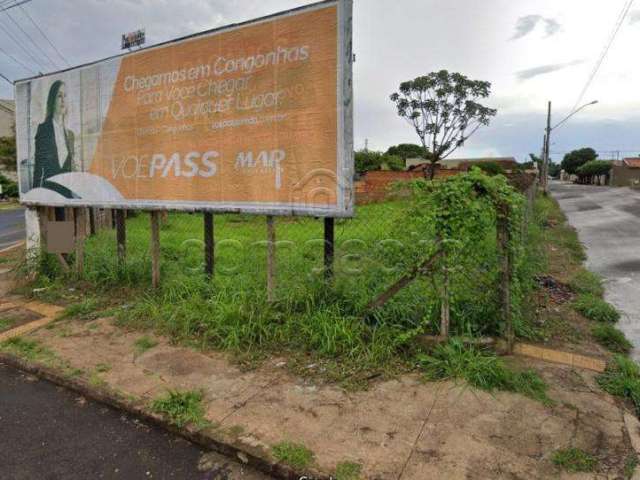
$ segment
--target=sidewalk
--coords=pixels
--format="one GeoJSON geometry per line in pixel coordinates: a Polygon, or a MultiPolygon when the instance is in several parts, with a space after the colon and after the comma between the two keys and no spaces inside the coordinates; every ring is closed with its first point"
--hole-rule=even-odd
{"type": "Polygon", "coordinates": [[[37,341],[54,353],[45,363],[67,375],[85,380],[93,388],[114,392],[144,408],[169,390],[201,390],[204,394],[206,417],[212,424],[203,433],[241,452],[275,464],[272,446],[287,442],[302,444],[313,453],[314,461],[307,471],[329,477],[346,465],[360,468],[362,478],[382,480],[521,478],[575,478],[561,472],[550,459],[555,449],[576,447],[596,453],[606,477],[580,474],[577,478],[615,478],[624,471],[625,463],[633,451],[624,417],[624,411],[613,398],[601,391],[595,382],[596,373],[531,360],[515,359],[538,371],[550,386],[549,395],[556,404],[549,407],[519,395],[504,393],[488,394],[451,382],[426,382],[418,375],[406,375],[396,379],[376,382],[366,391],[349,392],[331,385],[317,385],[288,373],[285,358],[271,358],[252,371],[243,371],[224,354],[212,352],[203,353],[170,344],[166,339],[154,337],[158,344],[138,355],[136,342],[144,335],[120,329],[109,318],[92,321],[60,320],[23,338],[37,341]]]}

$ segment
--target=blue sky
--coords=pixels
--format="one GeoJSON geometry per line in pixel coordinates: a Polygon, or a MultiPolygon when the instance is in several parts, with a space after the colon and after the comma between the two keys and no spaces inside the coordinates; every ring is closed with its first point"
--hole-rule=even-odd
{"type": "MultiPolygon", "coordinates": [[[[626,1],[542,0],[454,0],[447,2],[440,0],[354,0],[354,41],[357,58],[354,82],[356,98],[355,124],[356,146],[361,148],[367,138],[371,148],[384,149],[391,144],[416,141],[415,135],[407,124],[398,118],[388,97],[402,81],[443,68],[493,82],[493,94],[486,104],[499,110],[493,124],[477,133],[455,156],[504,155],[524,160],[529,152],[540,152],[547,99],[553,101],[555,119],[560,119],[573,107],[626,1]]],[[[313,2],[297,0],[33,0],[24,7],[73,66],[118,53],[121,33],[145,27],[149,44],[313,2]]],[[[586,145],[592,146],[607,157],[619,155],[627,156],[640,154],[640,114],[635,62],[636,45],[640,44],[640,10],[632,10],[598,75],[584,98],[585,102],[597,99],[600,103],[582,112],[555,134],[552,147],[558,159],[563,152],[586,145]]],[[[9,30],[15,38],[23,35],[6,13],[0,15],[0,46],[33,70],[52,71],[52,65],[40,67],[2,31],[9,30]]],[[[54,51],[48,47],[20,8],[11,9],[13,19],[23,27],[55,63],[63,63],[54,51]]],[[[0,52],[0,72],[12,79],[31,75],[0,52]]],[[[12,87],[0,81],[0,97],[12,97],[12,87]]],[[[48,62],[42,53],[36,53],[44,65],[48,62]]],[[[32,51],[34,46],[25,41],[23,46],[32,51]]]]}

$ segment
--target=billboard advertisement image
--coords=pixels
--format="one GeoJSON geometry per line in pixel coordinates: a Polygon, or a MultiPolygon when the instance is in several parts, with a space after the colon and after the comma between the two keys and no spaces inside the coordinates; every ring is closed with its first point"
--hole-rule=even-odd
{"type": "Polygon", "coordinates": [[[349,216],[353,213],[353,169],[351,0],[334,0],[211,31],[68,70],[16,82],[18,164],[21,203],[28,205],[227,211],[286,215],[349,216]]]}

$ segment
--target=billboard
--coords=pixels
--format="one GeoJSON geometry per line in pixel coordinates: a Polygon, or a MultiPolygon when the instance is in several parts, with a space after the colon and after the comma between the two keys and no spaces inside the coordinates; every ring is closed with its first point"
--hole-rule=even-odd
{"type": "Polygon", "coordinates": [[[352,39],[352,0],[332,0],[191,36],[64,71],[16,82],[18,164],[21,203],[31,205],[224,211],[283,215],[350,216],[353,212],[352,39]]]}

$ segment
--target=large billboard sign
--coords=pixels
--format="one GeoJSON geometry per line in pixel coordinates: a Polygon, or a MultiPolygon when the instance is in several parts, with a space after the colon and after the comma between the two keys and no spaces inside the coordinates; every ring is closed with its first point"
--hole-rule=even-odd
{"type": "Polygon", "coordinates": [[[287,215],[348,216],[353,213],[353,169],[351,0],[331,0],[245,23],[214,30],[72,69],[16,82],[18,161],[21,202],[27,205],[226,211],[287,215]]]}

